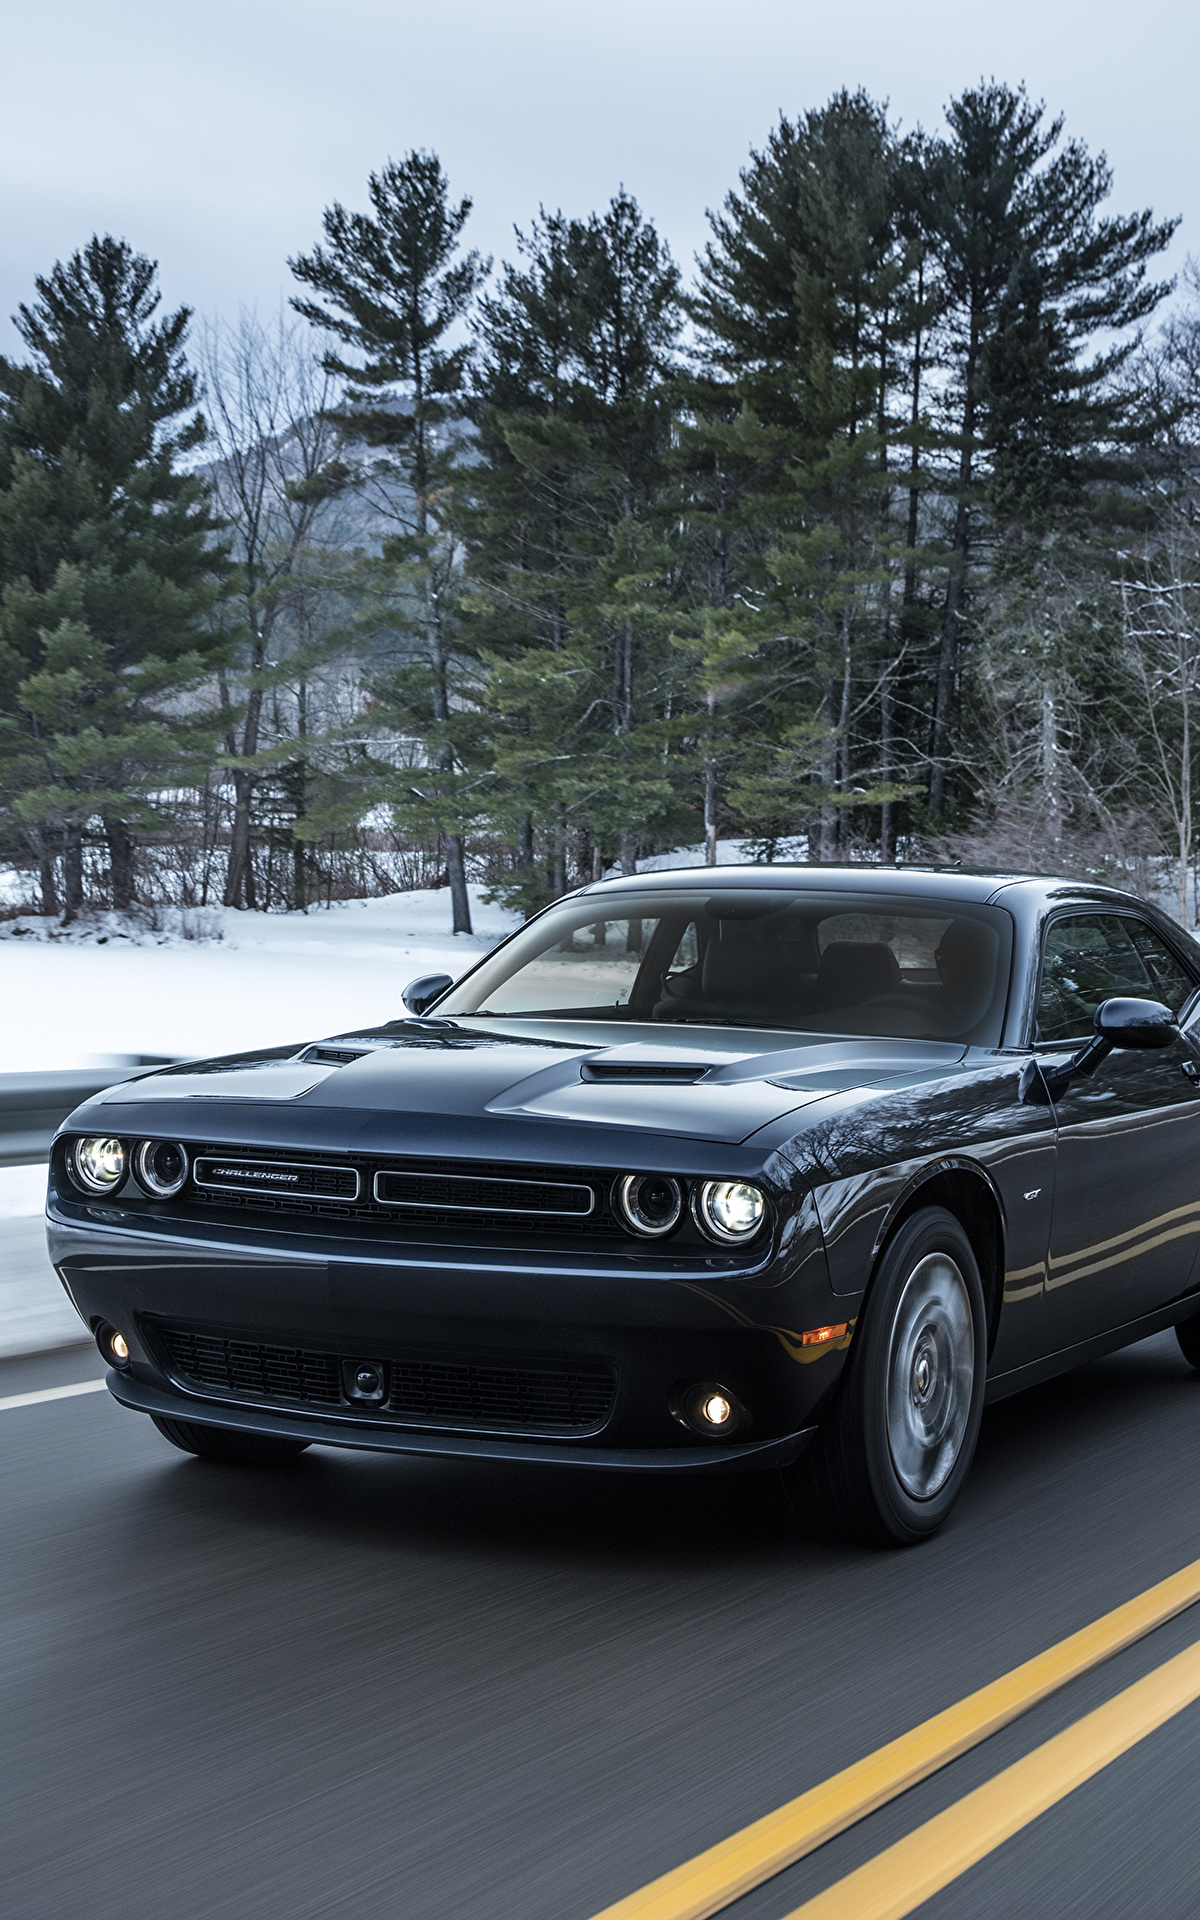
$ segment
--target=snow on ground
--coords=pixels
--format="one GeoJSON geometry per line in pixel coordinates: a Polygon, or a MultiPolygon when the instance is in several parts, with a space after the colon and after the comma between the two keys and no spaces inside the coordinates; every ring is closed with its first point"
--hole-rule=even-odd
{"type": "Polygon", "coordinates": [[[217,908],[191,914],[160,913],[158,930],[142,929],[111,915],[92,916],[85,925],[63,932],[53,923],[34,918],[0,924],[0,1073],[125,1063],[137,1056],[195,1057],[307,1040],[402,1016],[401,992],[411,979],[428,972],[460,975],[521,920],[514,913],[482,903],[481,889],[472,888],[473,935],[451,936],[449,892],[425,890],[289,914],[248,913],[217,908]]]}
{"type": "MultiPolygon", "coordinates": [[[[445,972],[456,978],[520,922],[520,916],[483,901],[481,887],[471,887],[473,935],[451,936],[449,890],[422,890],[287,914],[241,912],[217,907],[190,910],[158,909],[144,925],[109,913],[91,914],[68,930],[34,915],[0,925],[0,1073],[137,1063],[141,1056],[195,1057],[303,1041],[399,1017],[403,986],[422,973],[445,972]]],[[[692,847],[644,861],[643,872],[704,865],[704,847],[692,847]]],[[[730,839],[717,844],[720,865],[745,860],[745,842],[730,839]]]]}

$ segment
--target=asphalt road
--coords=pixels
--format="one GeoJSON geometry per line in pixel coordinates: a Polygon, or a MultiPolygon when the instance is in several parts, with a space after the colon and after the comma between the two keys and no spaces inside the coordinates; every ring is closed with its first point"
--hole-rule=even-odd
{"type": "MultiPolygon", "coordinates": [[[[990,1411],[968,1494],[943,1535],[915,1551],[875,1555],[798,1540],[772,1477],[689,1483],[310,1452],[282,1475],[228,1471],[175,1454],[145,1421],[97,1394],[0,1412],[0,1712],[0,1900],[8,1920],[288,1920],[369,1914],[373,1920],[581,1920],[1200,1555],[1200,1385],[1166,1335],[990,1411]]],[[[1190,1708],[927,1904],[930,1920],[1194,1916],[1200,1906],[1200,1704],[1190,1708]]],[[[737,1920],[773,1920],[1200,1635],[1197,1608],[730,1909],[737,1920]]],[[[79,1352],[0,1364],[0,1397],[99,1374],[96,1358],[79,1352]]]]}

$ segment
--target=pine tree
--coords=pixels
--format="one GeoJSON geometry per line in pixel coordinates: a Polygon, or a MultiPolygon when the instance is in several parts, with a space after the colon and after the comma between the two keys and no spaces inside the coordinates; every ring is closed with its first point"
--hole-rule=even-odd
{"type": "Polygon", "coordinates": [[[620,192],[605,213],[584,221],[544,213],[520,243],[520,264],[503,268],[498,292],[481,304],[474,408],[481,459],[472,477],[472,627],[490,662],[488,745],[499,779],[492,803],[516,831],[518,866],[504,895],[529,907],[566,888],[569,853],[584,876],[619,856],[626,871],[679,814],[670,764],[669,714],[683,662],[670,642],[677,559],[660,521],[661,495],[671,430],[670,356],[679,325],[677,269],[630,195],[620,192]],[[539,872],[534,865],[535,833],[547,854],[539,872]]]}
{"type": "Polygon", "coordinates": [[[336,203],[324,212],[324,244],[290,262],[293,273],[316,297],[292,299],[296,310],[355,354],[352,360],[333,350],[324,357],[327,370],[346,382],[346,398],[338,416],[346,444],[337,482],[357,489],[377,519],[381,537],[379,555],[362,569],[363,619],[380,647],[390,639],[398,664],[373,674],[372,711],[378,725],[422,741],[428,765],[415,780],[410,769],[377,766],[376,791],[403,814],[416,803],[424,826],[445,834],[454,932],[471,932],[463,833],[476,804],[464,773],[459,737],[472,700],[472,675],[464,670],[457,610],[462,552],[453,513],[464,453],[461,398],[468,344],[447,341],[468,311],[489,266],[476,252],[460,253],[460,239],[472,208],[469,198],[454,203],[437,155],[414,152],[369,177],[372,214],[349,213],[336,203]]]}
{"type": "Polygon", "coordinates": [[[83,901],[83,844],[99,820],[107,846],[112,902],[123,910],[134,902],[136,837],[164,823],[163,791],[179,784],[211,749],[216,727],[194,695],[224,653],[225,641],[212,617],[228,574],[205,486],[178,463],[202,444],[205,430],[185,355],[188,309],[157,320],[156,266],[122,241],[100,236],[36,283],[37,299],[14,322],[31,356],[24,365],[0,358],[0,790],[40,861],[44,909],[55,908],[54,859],[62,853],[65,907],[73,914],[83,901]]]}
{"type": "Polygon", "coordinates": [[[1107,391],[1138,345],[1137,328],[1169,290],[1148,278],[1149,265],[1167,244],[1177,222],[1155,222],[1149,210],[1123,217],[1100,216],[1113,182],[1106,161],[1073,140],[1060,147],[1063,118],[1051,120],[1023,92],[992,81],[967,90],[947,107],[948,138],[929,147],[926,176],[926,219],[934,234],[943,289],[942,356],[950,376],[944,443],[953,461],[945,483],[952,510],[948,574],[934,690],[930,753],[930,810],[936,818],[946,805],[953,711],[972,569],[989,534],[989,504],[1010,522],[1050,509],[1049,484],[1060,508],[1090,477],[1083,450],[1119,427],[1121,410],[1107,391]],[[986,497],[990,455],[995,458],[995,489],[986,497]],[[1097,352],[1092,343],[1106,333],[1111,343],[1097,352]]]}
{"type": "Polygon", "coordinates": [[[876,705],[903,641],[892,600],[904,565],[901,536],[892,516],[894,448],[920,429],[896,414],[909,366],[905,349],[925,315],[914,282],[919,254],[901,218],[899,178],[903,156],[881,109],[862,93],[837,95],[824,110],[780,122],[713,223],[693,307],[711,392],[697,395],[694,458],[708,445],[715,475],[738,502],[733,517],[753,533],[738,543],[744,577],[730,594],[730,510],[724,508],[722,600],[705,619],[713,640],[706,678],[732,671],[743,725],[727,773],[731,802],[766,849],[804,827],[825,859],[837,851],[848,807],[891,804],[895,786],[873,751],[863,763],[864,712],[876,705]]]}

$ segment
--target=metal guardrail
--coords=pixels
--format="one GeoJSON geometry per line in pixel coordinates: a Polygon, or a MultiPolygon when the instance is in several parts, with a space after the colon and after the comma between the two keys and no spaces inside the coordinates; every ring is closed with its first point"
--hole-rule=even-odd
{"type": "Polygon", "coordinates": [[[168,1056],[129,1056],[122,1062],[103,1067],[18,1074],[0,1074],[0,1167],[32,1163],[46,1159],[57,1125],[83,1100],[149,1066],[172,1064],[168,1056]]]}

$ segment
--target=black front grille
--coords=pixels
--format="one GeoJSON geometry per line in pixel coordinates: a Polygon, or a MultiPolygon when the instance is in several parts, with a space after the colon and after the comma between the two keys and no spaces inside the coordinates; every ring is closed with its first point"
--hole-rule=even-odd
{"type": "Polygon", "coordinates": [[[337,1356],[309,1350],[236,1340],[174,1328],[157,1328],[173,1373],[189,1384],[215,1388],[233,1394],[295,1404],[317,1403],[336,1406],[341,1401],[340,1370],[337,1356]]]}
{"type": "Polygon", "coordinates": [[[611,1410],[616,1384],[611,1368],[602,1372],[413,1361],[392,1362],[389,1408],[411,1420],[453,1426],[490,1426],[522,1429],[593,1429],[603,1424],[611,1410]]]}
{"type": "Polygon", "coordinates": [[[569,1167],[455,1160],[415,1156],[389,1162],[351,1155],[345,1168],[327,1166],[300,1153],[268,1148],[227,1152],[208,1144],[193,1149],[197,1177],[171,1207],[179,1213],[199,1205],[333,1219],[356,1223],[363,1230],[406,1236],[428,1229],[477,1242],[481,1236],[545,1236],[550,1245],[586,1234],[598,1245],[627,1239],[606,1200],[612,1175],[569,1167]],[[246,1168],[248,1179],[226,1178],[219,1185],[209,1177],[210,1167],[246,1168]],[[273,1179],[275,1172],[289,1174],[300,1167],[315,1176],[309,1187],[273,1179]],[[249,1173],[254,1168],[263,1168],[262,1184],[250,1184],[249,1173]],[[331,1189],[325,1184],[331,1174],[340,1174],[343,1184],[331,1189]]]}
{"type": "MultiPolygon", "coordinates": [[[[210,1142],[187,1144],[194,1173],[178,1196],[146,1207],[145,1221],[152,1230],[166,1217],[182,1221],[241,1216],[256,1227],[271,1218],[282,1229],[346,1238],[347,1242],[415,1242],[432,1247],[508,1248],[555,1253],[568,1247],[583,1254],[631,1253],[655,1264],[698,1259],[734,1270],[761,1263],[769,1249],[765,1231],[749,1248],[720,1251],[702,1237],[686,1208],[678,1231],[663,1241],[637,1240],[624,1226],[612,1206],[613,1171],[594,1168],[411,1155],[377,1156],[351,1150],[340,1157],[292,1148],[223,1146],[210,1142]]],[[[120,1204],[132,1213],[129,1188],[120,1204]]]]}
{"type": "Polygon", "coordinates": [[[394,1358],[386,1361],[387,1402],[365,1408],[345,1402],[342,1391],[342,1360],[347,1357],[300,1347],[268,1344],[155,1324],[151,1330],[166,1360],[168,1372],[183,1385],[284,1407],[313,1406],[396,1419],[398,1423],[461,1429],[577,1433],[598,1431],[610,1415],[616,1391],[616,1369],[606,1362],[579,1357],[565,1364],[545,1365],[530,1357],[503,1364],[456,1359],[394,1358]]]}
{"type": "Polygon", "coordinates": [[[386,1205],[460,1212],[506,1213],[585,1218],[595,1210],[595,1196],[591,1186],[562,1183],[415,1172],[383,1171],[375,1177],[375,1199],[386,1205]]]}

